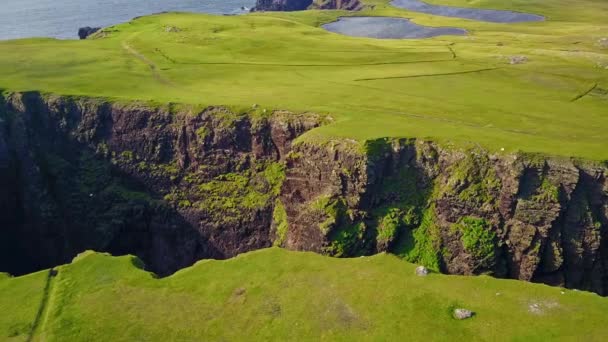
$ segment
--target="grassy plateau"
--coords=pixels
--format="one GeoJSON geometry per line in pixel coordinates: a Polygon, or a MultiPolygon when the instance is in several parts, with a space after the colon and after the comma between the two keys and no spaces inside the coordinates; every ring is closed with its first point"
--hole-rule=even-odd
{"type": "MultiPolygon", "coordinates": [[[[388,0],[364,0],[370,7],[361,12],[312,11],[221,16],[181,13],[170,13],[148,16],[108,28],[84,41],[35,38],[0,42],[0,90],[7,92],[35,91],[70,96],[96,97],[116,101],[144,101],[163,105],[171,103],[193,106],[224,105],[244,112],[255,108],[329,114],[333,123],[307,132],[301,139],[315,141],[347,138],[361,141],[384,137],[413,137],[457,145],[477,144],[492,151],[506,153],[521,151],[608,161],[608,40],[608,0],[430,0],[437,4],[513,10],[545,15],[546,22],[499,24],[421,14],[391,7],[388,0]],[[430,39],[387,40],[349,37],[324,31],[321,25],[349,15],[405,17],[420,25],[460,27],[469,31],[466,36],[443,36],[430,39]]],[[[531,341],[562,340],[604,341],[608,335],[608,300],[594,294],[484,276],[470,277],[441,275],[415,276],[415,266],[389,254],[343,260],[274,248],[243,254],[227,261],[205,260],[161,280],[141,267],[139,259],[129,256],[117,257],[91,252],[83,253],[70,264],[16,278],[0,274],[0,341],[212,341],[295,340],[299,341],[502,340],[531,341]],[[451,316],[456,307],[476,312],[469,320],[456,320],[451,316]]]]}
{"type": "Polygon", "coordinates": [[[314,11],[283,13],[257,13],[240,16],[216,16],[197,14],[175,13],[148,16],[108,28],[92,39],[84,41],[63,41],[52,39],[29,39],[0,42],[0,88],[9,91],[39,91],[64,95],[103,97],[115,100],[137,100],[195,105],[225,105],[244,110],[257,103],[263,108],[328,113],[335,119],[334,123],[309,132],[303,139],[324,140],[345,137],[360,141],[381,137],[417,137],[458,144],[475,143],[494,151],[505,149],[506,153],[519,150],[598,160],[608,159],[608,56],[608,47],[603,39],[608,36],[608,3],[604,0],[483,0],[471,2],[463,0],[433,0],[432,3],[514,10],[544,15],[547,21],[533,23],[501,24],[435,16],[401,10],[390,6],[388,0],[365,0],[371,7],[362,12],[314,11]],[[459,27],[468,30],[469,35],[410,40],[386,40],[349,37],[325,31],[319,26],[346,15],[406,17],[421,25],[459,27]],[[510,64],[512,56],[526,56],[527,62],[520,64],[510,64]]]}
{"type": "Polygon", "coordinates": [[[414,265],[387,254],[351,259],[336,259],[313,254],[271,248],[241,255],[226,261],[202,261],[167,278],[159,279],[139,268],[140,261],[132,256],[116,257],[90,252],[83,253],[70,264],[55,268],[56,275],[50,278],[47,271],[16,278],[0,278],[0,309],[9,314],[0,315],[0,339],[46,341],[241,341],[264,340],[332,341],[389,340],[519,340],[523,341],[570,340],[603,341],[608,333],[608,327],[605,323],[608,300],[593,294],[510,280],[500,280],[485,276],[471,277],[431,274],[426,277],[415,276],[414,265]],[[468,308],[476,313],[473,318],[461,321],[454,319],[451,312],[456,308],[468,308]]]}

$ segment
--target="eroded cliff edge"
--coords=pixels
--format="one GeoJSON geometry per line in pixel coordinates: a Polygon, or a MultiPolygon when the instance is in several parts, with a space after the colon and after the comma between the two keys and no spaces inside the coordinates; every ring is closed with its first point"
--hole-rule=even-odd
{"type": "Polygon", "coordinates": [[[103,100],[46,96],[30,93],[7,95],[0,107],[0,192],[1,260],[2,271],[22,273],[65,262],[82,250],[93,249],[120,254],[138,254],[152,270],[164,276],[203,258],[227,258],[242,252],[274,245],[338,256],[356,256],[388,251],[443,272],[459,274],[488,274],[589,290],[608,295],[608,187],[605,164],[524,154],[492,154],[480,148],[453,148],[415,139],[380,139],[363,144],[350,140],[293,142],[298,136],[328,121],[324,117],[309,113],[299,114],[252,109],[243,113],[223,107],[194,108],[111,103],[103,100]]]}

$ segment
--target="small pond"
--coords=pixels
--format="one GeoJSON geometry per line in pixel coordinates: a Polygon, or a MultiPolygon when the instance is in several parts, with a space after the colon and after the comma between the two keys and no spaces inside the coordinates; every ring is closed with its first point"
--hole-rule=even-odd
{"type": "Polygon", "coordinates": [[[419,0],[394,0],[390,3],[396,7],[406,9],[412,11],[442,16],[455,17],[489,22],[502,23],[509,23],[528,22],[543,21],[544,17],[539,15],[503,10],[494,10],[456,7],[436,5],[432,5],[419,0]]]}
{"type": "Polygon", "coordinates": [[[429,27],[416,24],[407,19],[386,17],[341,17],[337,21],[323,25],[323,28],[332,32],[351,36],[387,39],[406,39],[427,38],[444,35],[464,35],[468,32],[463,29],[451,27],[429,27]]]}

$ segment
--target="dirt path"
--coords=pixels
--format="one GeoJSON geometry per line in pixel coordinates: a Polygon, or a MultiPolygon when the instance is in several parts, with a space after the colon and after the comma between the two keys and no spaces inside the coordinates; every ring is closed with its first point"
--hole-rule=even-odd
{"type": "Polygon", "coordinates": [[[149,67],[151,71],[154,78],[161,83],[167,85],[174,86],[169,80],[165,78],[158,72],[158,68],[155,63],[139,52],[127,43],[127,41],[123,41],[121,45],[124,50],[128,53],[144,63],[149,67]]]}

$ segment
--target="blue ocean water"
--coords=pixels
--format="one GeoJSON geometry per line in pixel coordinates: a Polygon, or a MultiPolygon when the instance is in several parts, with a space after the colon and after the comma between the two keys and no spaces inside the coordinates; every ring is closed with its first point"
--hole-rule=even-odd
{"type": "Polygon", "coordinates": [[[0,40],[33,37],[51,37],[63,39],[77,39],[78,28],[86,26],[97,27],[104,27],[127,21],[134,17],[166,11],[203,12],[217,14],[236,14],[243,13],[242,7],[249,8],[255,4],[255,0],[2,0],[0,4],[0,40]]]}

